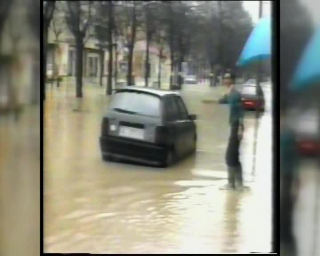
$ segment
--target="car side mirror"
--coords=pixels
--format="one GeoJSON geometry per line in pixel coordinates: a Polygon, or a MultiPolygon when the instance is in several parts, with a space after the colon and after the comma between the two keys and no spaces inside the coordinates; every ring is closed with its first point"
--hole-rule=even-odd
{"type": "Polygon", "coordinates": [[[192,120],[196,120],[197,119],[197,115],[193,114],[191,115],[189,115],[189,119],[192,120]]]}

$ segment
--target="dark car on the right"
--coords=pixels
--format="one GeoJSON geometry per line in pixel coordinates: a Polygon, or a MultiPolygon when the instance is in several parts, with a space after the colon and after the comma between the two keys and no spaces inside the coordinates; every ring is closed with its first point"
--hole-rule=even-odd
{"type": "Polygon", "coordinates": [[[307,157],[311,157],[320,155],[320,128],[319,130],[320,113],[317,104],[298,104],[289,111],[288,119],[290,127],[294,131],[297,143],[297,147],[300,156],[307,157]]]}

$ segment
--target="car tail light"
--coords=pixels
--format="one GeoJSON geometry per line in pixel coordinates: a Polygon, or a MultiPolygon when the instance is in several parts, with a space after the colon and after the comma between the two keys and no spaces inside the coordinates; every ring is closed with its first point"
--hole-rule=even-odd
{"type": "Polygon", "coordinates": [[[315,150],[317,147],[316,143],[311,141],[303,141],[299,143],[301,144],[300,145],[301,149],[308,150],[315,150]]]}
{"type": "Polygon", "coordinates": [[[109,122],[108,118],[103,118],[102,124],[101,127],[101,135],[103,136],[108,135],[109,129],[109,122]]]}
{"type": "Polygon", "coordinates": [[[155,139],[156,137],[155,142],[158,144],[166,144],[168,140],[169,132],[167,127],[163,126],[157,126],[156,129],[156,134],[155,139]]]}

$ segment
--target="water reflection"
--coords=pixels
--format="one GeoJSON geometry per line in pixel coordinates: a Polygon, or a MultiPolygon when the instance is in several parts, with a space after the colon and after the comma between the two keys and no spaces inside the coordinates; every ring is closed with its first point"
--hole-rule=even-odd
{"type": "Polygon", "coordinates": [[[234,253],[238,251],[236,246],[235,248],[235,246],[240,244],[239,237],[238,221],[239,217],[239,213],[241,205],[240,205],[242,197],[242,196],[237,193],[228,193],[225,200],[226,200],[225,207],[225,217],[224,222],[225,226],[224,230],[225,234],[226,235],[224,236],[229,238],[224,241],[224,244],[223,251],[229,253],[234,253]]]}

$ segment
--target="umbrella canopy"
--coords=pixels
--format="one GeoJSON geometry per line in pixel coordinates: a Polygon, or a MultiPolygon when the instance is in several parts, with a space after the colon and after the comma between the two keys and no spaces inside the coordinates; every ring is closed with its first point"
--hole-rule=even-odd
{"type": "Polygon", "coordinates": [[[245,45],[237,63],[237,66],[245,66],[259,60],[269,59],[271,55],[271,22],[270,17],[265,17],[260,20],[251,33],[245,45]]]}
{"type": "Polygon", "coordinates": [[[314,35],[308,44],[303,54],[293,78],[291,85],[291,89],[294,91],[298,91],[309,88],[316,83],[320,83],[320,27],[314,35]]]}

